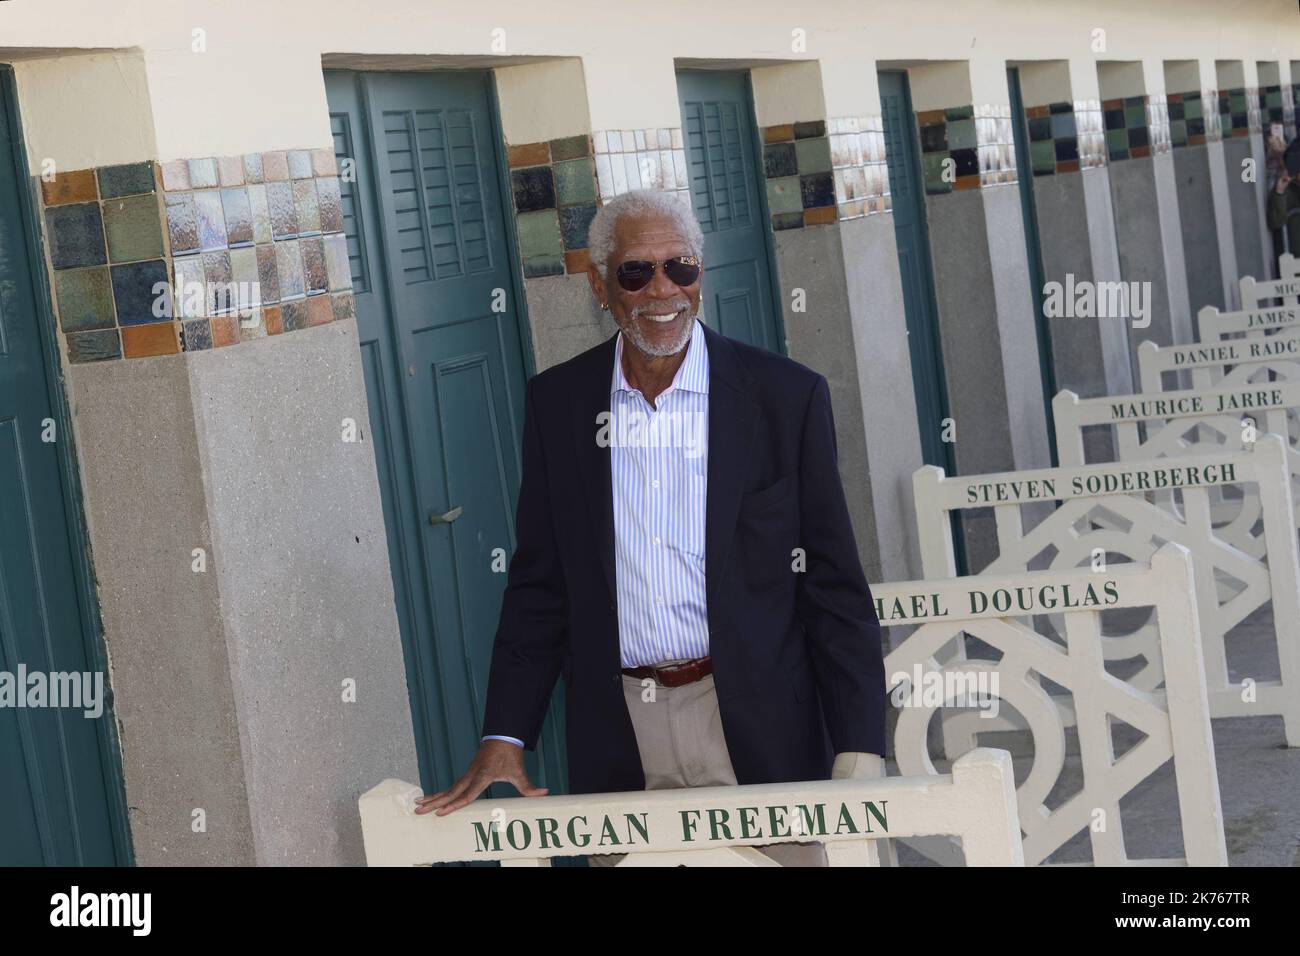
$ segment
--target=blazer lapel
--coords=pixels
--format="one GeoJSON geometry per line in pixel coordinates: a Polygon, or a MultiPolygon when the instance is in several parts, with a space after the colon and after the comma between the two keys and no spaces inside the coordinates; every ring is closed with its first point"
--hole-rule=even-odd
{"type": "Polygon", "coordinates": [[[706,597],[711,630],[714,626],[717,591],[725,573],[733,541],[739,504],[758,422],[758,405],[750,394],[748,374],[728,340],[705,326],[705,340],[708,346],[709,366],[709,409],[706,514],[706,597]]]}
{"type": "Polygon", "coordinates": [[[598,416],[610,410],[610,389],[616,335],[600,347],[593,357],[590,370],[575,393],[573,422],[577,465],[588,508],[597,552],[608,587],[611,601],[616,601],[613,509],[610,447],[598,445],[596,439],[599,428],[598,416]]]}

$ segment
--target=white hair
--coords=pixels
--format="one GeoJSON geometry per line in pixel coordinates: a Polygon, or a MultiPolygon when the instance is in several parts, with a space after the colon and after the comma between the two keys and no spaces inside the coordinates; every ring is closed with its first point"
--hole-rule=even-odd
{"type": "Polygon", "coordinates": [[[588,232],[588,250],[590,260],[597,265],[605,275],[609,275],[609,260],[615,250],[615,236],[618,223],[628,216],[660,216],[670,218],[682,232],[688,242],[691,254],[699,258],[703,256],[704,238],[702,230],[691,208],[688,194],[684,192],[672,192],[650,189],[642,189],[620,194],[600,207],[590,224],[588,232]]]}

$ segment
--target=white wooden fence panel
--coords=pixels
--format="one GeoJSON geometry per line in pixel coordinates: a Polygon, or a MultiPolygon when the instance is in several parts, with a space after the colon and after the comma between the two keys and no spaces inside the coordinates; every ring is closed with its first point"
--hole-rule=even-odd
{"type": "MultiPolygon", "coordinates": [[[[997,695],[1027,719],[1036,746],[1033,765],[1017,791],[1026,864],[1042,863],[1080,831],[1088,831],[1095,865],[1161,865],[1171,861],[1128,859],[1124,849],[1120,799],[1173,759],[1185,862],[1194,865],[1226,865],[1227,861],[1190,557],[1185,548],[1168,543],[1146,564],[1113,565],[1103,575],[1085,570],[1035,572],[884,584],[873,589],[883,627],[916,626],[886,658],[886,675],[896,688],[919,668],[943,685],[942,700],[949,703],[947,669],[936,657],[964,635],[976,636],[1002,653],[998,661],[954,661],[950,667],[998,676],[997,695]],[[1106,672],[1099,617],[1101,608],[1156,608],[1166,692],[1154,695],[1106,672]],[[1080,722],[1082,789],[1054,809],[1048,807],[1049,795],[1065,769],[1066,751],[1062,716],[1044,689],[1042,679],[1061,686],[1073,695],[1080,722]],[[1068,619],[1066,647],[1032,630],[1017,618],[1056,611],[1071,593],[1083,603],[1063,611],[1068,619]],[[1111,741],[1110,721],[1118,719],[1142,732],[1146,737],[1116,759],[1111,741]],[[1106,811],[1104,827],[1095,827],[1097,809],[1106,811]]],[[[894,733],[894,755],[905,778],[937,772],[931,757],[928,728],[940,704],[924,696],[915,701],[904,696],[894,733]]]]}
{"type": "MultiPolygon", "coordinates": [[[[1225,453],[1249,449],[1248,434],[1274,433],[1286,439],[1286,455],[1293,501],[1300,493],[1300,453],[1290,435],[1288,415],[1300,407],[1300,380],[1262,383],[1218,389],[1196,389],[1081,399],[1071,391],[1060,391],[1053,402],[1058,460],[1062,466],[1087,464],[1086,430],[1108,425],[1115,440],[1115,459],[1124,462],[1225,453]]],[[[1228,511],[1221,500],[1213,513],[1217,536],[1255,557],[1263,555],[1263,541],[1255,530],[1263,514],[1257,492],[1248,488],[1228,511]]]]}
{"type": "Polygon", "coordinates": [[[948,834],[960,838],[968,866],[1023,866],[1024,862],[1011,759],[1005,751],[978,748],[954,763],[950,774],[883,778],[862,767],[856,777],[813,782],[675,789],[477,801],[444,817],[413,812],[420,787],[389,778],[359,797],[359,809],[367,863],[371,866],[412,866],[491,859],[512,866],[549,866],[551,857],[627,853],[620,866],[672,866],[685,865],[774,866],[772,859],[751,848],[756,845],[817,839],[825,843],[831,866],[861,865],[875,859],[866,849],[894,838],[948,834]],[[778,811],[787,820],[808,820],[802,834],[774,835],[768,825],[778,811]],[[764,827],[762,835],[742,836],[745,819],[750,833],[764,827]],[[820,832],[816,820],[825,819],[825,832],[820,832]]]}
{"type": "MultiPolygon", "coordinates": [[[[1294,533],[1294,510],[1287,488],[1284,441],[1277,435],[1264,435],[1251,452],[968,476],[944,477],[942,469],[927,466],[914,473],[914,498],[925,578],[955,576],[949,512],[992,507],[997,520],[997,555],[980,574],[1012,573],[1046,566],[1059,570],[1089,566],[1098,552],[1110,563],[1118,556],[1135,561],[1146,561],[1167,541],[1187,547],[1193,560],[1211,714],[1216,717],[1282,715],[1289,745],[1300,746],[1300,546],[1294,533]],[[1243,621],[1271,602],[1280,679],[1265,681],[1255,674],[1250,685],[1229,680],[1228,638],[1243,621]],[[1225,487],[1249,488],[1263,509],[1257,557],[1225,541],[1211,522],[1208,492],[1225,487]],[[1056,502],[1060,505],[1025,532],[1020,519],[1025,504],[1056,502]],[[1171,511],[1152,500],[1157,485],[1182,493],[1182,508],[1171,511]]],[[[1157,629],[1152,622],[1140,622],[1123,633],[1107,629],[1106,660],[1143,659],[1143,667],[1128,680],[1143,690],[1156,690],[1163,682],[1157,629]]],[[[974,745],[969,729],[982,720],[945,721],[945,750],[959,754],[974,745]]]]}

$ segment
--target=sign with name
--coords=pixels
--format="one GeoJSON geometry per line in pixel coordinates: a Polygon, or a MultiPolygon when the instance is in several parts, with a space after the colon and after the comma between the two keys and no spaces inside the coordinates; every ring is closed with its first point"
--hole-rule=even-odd
{"type": "Polygon", "coordinates": [[[1062,500],[1111,494],[1128,494],[1182,488],[1234,484],[1242,480],[1246,471],[1250,471],[1250,460],[1241,456],[1214,458],[1207,456],[1183,460],[1156,461],[1130,465],[1121,463],[1069,468],[1046,469],[1035,472],[1012,472],[967,478],[959,477],[941,480],[940,504],[945,507],[993,505],[1043,500],[1062,500]]]}
{"type": "Polygon", "coordinates": [[[390,778],[363,794],[358,804],[368,865],[408,866],[442,862],[495,859],[511,865],[545,865],[550,856],[626,854],[652,865],[715,864],[736,849],[779,843],[817,841],[826,845],[830,865],[862,865],[870,840],[944,834],[961,837],[969,865],[1020,865],[1022,858],[1011,761],[1006,752],[979,748],[955,760],[950,773],[886,778],[859,767],[850,778],[799,782],[479,800],[446,816],[413,813],[421,788],[390,778]]]}
{"type": "Polygon", "coordinates": [[[1245,332],[1259,332],[1300,324],[1300,306],[1265,307],[1222,313],[1212,306],[1203,308],[1197,315],[1202,342],[1213,342],[1227,334],[1245,332]]]}
{"type": "Polygon", "coordinates": [[[1072,392],[1063,391],[1054,399],[1053,408],[1057,422],[1058,438],[1067,429],[1089,425],[1223,415],[1244,416],[1254,413],[1300,406],[1300,380],[1289,382],[1273,382],[1219,389],[1201,389],[1080,399],[1072,392]]]}
{"type": "Polygon", "coordinates": [[[888,583],[872,586],[877,615],[884,625],[918,624],[938,619],[950,621],[1141,606],[1149,604],[1149,569],[1139,564],[1116,565],[1104,573],[1081,569],[1065,571],[998,576],[975,576],[899,584],[888,583]]]}
{"type": "Polygon", "coordinates": [[[1144,366],[1148,364],[1162,372],[1183,369],[1204,368],[1222,365],[1247,364],[1283,360],[1300,357],[1300,333],[1290,333],[1263,338],[1224,340],[1220,343],[1162,347],[1145,341],[1139,349],[1140,361],[1144,366]]]}

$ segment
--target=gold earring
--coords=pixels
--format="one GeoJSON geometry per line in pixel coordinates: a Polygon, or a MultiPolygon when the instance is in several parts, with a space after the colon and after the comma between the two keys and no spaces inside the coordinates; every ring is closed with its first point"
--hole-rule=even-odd
{"type": "Polygon", "coordinates": [[[600,305],[601,310],[606,311],[608,311],[609,307],[607,303],[602,302],[600,305]]]}

